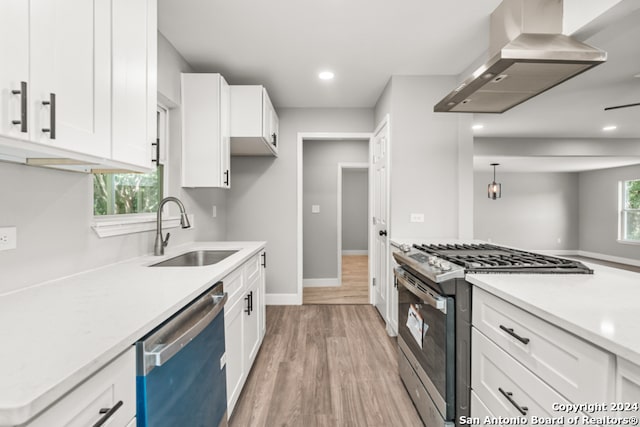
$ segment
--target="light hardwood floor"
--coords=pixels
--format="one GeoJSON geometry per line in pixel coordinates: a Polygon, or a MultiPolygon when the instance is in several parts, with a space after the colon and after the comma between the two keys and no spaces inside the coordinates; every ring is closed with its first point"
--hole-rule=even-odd
{"type": "Polygon", "coordinates": [[[338,287],[307,287],[303,289],[303,304],[369,304],[368,277],[368,255],[347,255],[342,257],[342,285],[338,287]]]}
{"type": "Polygon", "coordinates": [[[368,427],[423,426],[398,375],[396,343],[394,339],[387,336],[383,323],[374,307],[367,305],[304,305],[300,306],[267,306],[267,330],[263,344],[229,423],[230,427],[277,426],[313,427],[318,426],[364,426],[368,427]]]}

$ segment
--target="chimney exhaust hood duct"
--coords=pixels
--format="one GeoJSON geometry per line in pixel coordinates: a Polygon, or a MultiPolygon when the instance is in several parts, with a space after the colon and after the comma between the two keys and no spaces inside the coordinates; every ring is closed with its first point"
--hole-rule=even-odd
{"type": "Polygon", "coordinates": [[[502,113],[519,104],[607,60],[607,53],[562,34],[563,0],[504,0],[491,15],[489,60],[434,107],[434,112],[502,113]]]}

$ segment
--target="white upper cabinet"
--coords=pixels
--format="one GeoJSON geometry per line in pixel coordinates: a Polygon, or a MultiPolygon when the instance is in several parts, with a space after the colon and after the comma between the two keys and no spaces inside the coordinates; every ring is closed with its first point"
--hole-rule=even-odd
{"type": "Polygon", "coordinates": [[[157,61],[157,0],[3,0],[0,4],[0,136],[0,157],[29,164],[52,165],[87,165],[73,170],[112,169],[150,170],[151,165],[151,143],[155,141],[157,61]]]}
{"type": "Polygon", "coordinates": [[[30,0],[30,62],[31,140],[81,153],[110,158],[111,76],[111,0],[30,0]]]}
{"type": "Polygon", "coordinates": [[[211,187],[230,188],[230,87],[220,74],[206,73],[184,73],[181,75],[182,89],[182,187],[211,187]]]}
{"type": "Polygon", "coordinates": [[[278,118],[274,108],[264,87],[259,85],[232,85],[231,90],[231,155],[238,156],[278,156],[278,118]]]}
{"type": "Polygon", "coordinates": [[[156,0],[113,0],[112,11],[113,20],[112,29],[113,69],[112,86],[113,101],[112,130],[112,159],[144,167],[151,168],[152,156],[151,148],[157,137],[156,115],[157,107],[157,85],[156,81],[157,71],[157,13],[156,0]]]}
{"type": "Polygon", "coordinates": [[[0,70],[0,135],[23,139],[28,139],[28,119],[27,110],[28,106],[29,48],[29,3],[24,0],[3,0],[0,4],[0,70]]]}

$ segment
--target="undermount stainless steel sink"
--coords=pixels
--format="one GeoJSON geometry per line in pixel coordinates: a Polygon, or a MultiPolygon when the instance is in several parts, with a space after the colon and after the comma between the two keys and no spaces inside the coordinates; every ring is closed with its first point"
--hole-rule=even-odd
{"type": "Polygon", "coordinates": [[[158,263],[149,266],[151,267],[191,267],[211,265],[217,263],[238,252],[237,250],[198,250],[194,251],[190,251],[158,263]]]}

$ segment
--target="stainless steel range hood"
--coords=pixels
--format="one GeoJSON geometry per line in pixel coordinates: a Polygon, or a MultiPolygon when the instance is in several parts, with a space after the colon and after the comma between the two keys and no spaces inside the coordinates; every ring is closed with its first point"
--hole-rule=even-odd
{"type": "Polygon", "coordinates": [[[490,60],[480,67],[466,80],[434,106],[434,112],[501,113],[607,60],[607,53],[562,34],[562,0],[504,0],[491,16],[490,60]]]}

